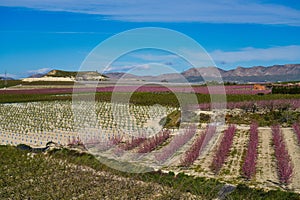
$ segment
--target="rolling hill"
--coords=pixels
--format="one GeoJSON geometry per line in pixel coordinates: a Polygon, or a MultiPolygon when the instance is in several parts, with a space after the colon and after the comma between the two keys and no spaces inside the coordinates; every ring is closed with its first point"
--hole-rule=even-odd
{"type": "Polygon", "coordinates": [[[73,71],[53,70],[51,70],[51,71],[45,74],[39,74],[33,75],[27,78],[26,78],[22,80],[26,82],[41,81],[83,81],[89,81],[106,80],[108,77],[95,71],[81,71],[77,72],[73,71]]]}

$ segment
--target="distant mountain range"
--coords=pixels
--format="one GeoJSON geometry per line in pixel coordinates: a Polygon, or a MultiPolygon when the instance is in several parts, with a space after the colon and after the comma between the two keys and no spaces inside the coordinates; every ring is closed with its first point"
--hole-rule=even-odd
{"type": "Polygon", "coordinates": [[[102,74],[95,71],[78,72],[74,72],[59,70],[53,70],[45,74],[36,74],[29,77],[29,78],[62,77],[75,79],[80,80],[95,80],[99,79],[106,80],[104,79],[119,80],[119,79],[128,80],[150,81],[153,82],[172,82],[176,83],[181,82],[200,82],[212,80],[214,80],[221,75],[223,81],[243,83],[252,82],[275,82],[296,81],[300,81],[300,64],[288,64],[284,65],[275,65],[266,67],[262,66],[256,66],[248,68],[240,67],[230,70],[223,70],[219,68],[211,67],[191,68],[187,70],[180,73],[169,73],[163,74],[156,76],[140,76],[121,72],[117,72],[102,74]]]}
{"type": "Polygon", "coordinates": [[[28,77],[29,78],[40,78],[46,75],[47,74],[38,73],[36,74],[34,74],[28,77]]]}
{"type": "Polygon", "coordinates": [[[204,81],[203,76],[207,80],[213,80],[221,74],[223,81],[237,82],[241,83],[250,82],[261,82],[296,81],[300,80],[300,64],[287,64],[285,65],[275,65],[266,67],[262,66],[256,66],[248,68],[240,67],[228,71],[217,68],[209,67],[195,68],[191,68],[181,73],[175,74],[177,73],[164,74],[156,76],[136,76],[136,75],[117,72],[118,73],[110,73],[104,74],[112,79],[132,79],[149,81],[160,82],[186,82],[186,80],[190,82],[200,82],[204,81]]]}

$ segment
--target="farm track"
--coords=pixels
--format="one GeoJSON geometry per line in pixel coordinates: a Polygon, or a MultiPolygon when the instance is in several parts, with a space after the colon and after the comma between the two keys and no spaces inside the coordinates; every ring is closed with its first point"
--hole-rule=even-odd
{"type": "Polygon", "coordinates": [[[300,192],[300,172],[299,168],[300,164],[300,147],[297,141],[296,135],[295,134],[291,128],[283,128],[282,131],[285,141],[288,152],[291,158],[292,163],[294,167],[293,175],[292,177],[291,184],[289,185],[292,189],[297,191],[300,192]]]}
{"type": "Polygon", "coordinates": [[[219,146],[223,136],[223,131],[221,131],[220,134],[215,136],[216,138],[216,140],[211,148],[203,151],[199,158],[194,162],[194,165],[200,170],[199,175],[210,176],[210,177],[214,175],[214,174],[210,168],[212,162],[218,147],[219,146]]]}
{"type": "Polygon", "coordinates": [[[194,142],[196,138],[198,138],[199,135],[203,134],[204,129],[200,129],[199,131],[198,129],[191,139],[184,144],[184,145],[179,148],[177,152],[175,152],[175,153],[168,163],[168,166],[174,165],[172,166],[177,166],[181,164],[181,159],[182,159],[184,154],[189,148],[193,143],[194,142]]]}
{"type": "Polygon", "coordinates": [[[224,178],[227,179],[237,178],[240,176],[240,172],[241,166],[243,162],[243,154],[247,147],[249,136],[249,135],[248,131],[244,130],[237,130],[234,137],[233,142],[233,144],[231,148],[230,154],[227,159],[224,166],[222,168],[220,174],[224,174],[224,178]],[[225,173],[228,172],[228,174],[225,173]]]}
{"type": "Polygon", "coordinates": [[[279,182],[276,170],[276,164],[273,158],[274,156],[274,150],[271,144],[272,140],[272,132],[270,128],[264,129],[266,128],[259,128],[258,136],[259,136],[258,154],[257,161],[256,170],[256,181],[260,183],[267,184],[271,184],[266,180],[270,180],[275,182],[279,182]]]}

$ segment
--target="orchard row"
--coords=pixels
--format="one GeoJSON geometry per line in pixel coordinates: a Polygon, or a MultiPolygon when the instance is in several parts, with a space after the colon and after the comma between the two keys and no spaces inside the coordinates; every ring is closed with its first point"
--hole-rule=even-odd
{"type": "MultiPolygon", "coordinates": [[[[11,138],[11,134],[18,140],[37,145],[46,144],[48,139],[53,139],[63,144],[74,137],[77,137],[78,133],[85,135],[91,139],[94,137],[109,138],[114,135],[123,136],[148,136],[144,134],[154,134],[160,131],[162,127],[158,123],[161,119],[174,110],[175,108],[158,106],[141,106],[130,104],[115,104],[104,102],[96,102],[92,104],[83,101],[74,104],[70,101],[52,101],[50,102],[36,102],[8,104],[0,104],[0,133],[11,138]]],[[[6,142],[3,138],[2,143],[6,142]]]]}

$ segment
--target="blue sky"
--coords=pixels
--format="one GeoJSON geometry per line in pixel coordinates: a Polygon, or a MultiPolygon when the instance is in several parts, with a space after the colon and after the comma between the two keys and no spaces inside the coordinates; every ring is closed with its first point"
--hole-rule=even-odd
{"type": "MultiPolygon", "coordinates": [[[[194,0],[182,1],[176,0],[172,1],[146,0],[135,1],[131,0],[115,1],[101,0],[103,1],[91,0],[82,1],[76,0],[0,0],[0,76],[6,70],[11,77],[24,77],[34,73],[44,72],[50,69],[78,70],[82,62],[93,48],[106,39],[120,32],[135,28],[148,27],[157,27],[168,28],[183,33],[197,41],[209,54],[219,68],[230,69],[240,66],[248,67],[258,65],[269,66],[275,64],[300,63],[300,5],[298,1],[270,0],[254,0],[248,1],[234,0],[222,1],[216,0],[204,1],[194,0]]],[[[112,71],[125,71],[134,66],[139,66],[146,68],[150,66],[154,68],[162,65],[170,65],[180,72],[190,67],[188,63],[170,53],[150,49],[131,53],[118,59],[108,69],[112,71]]]]}

